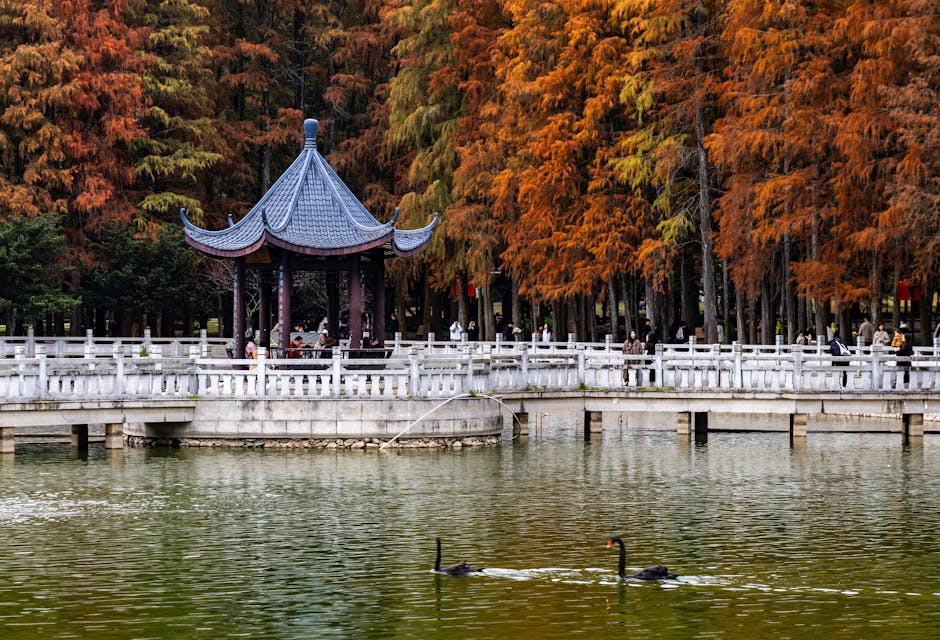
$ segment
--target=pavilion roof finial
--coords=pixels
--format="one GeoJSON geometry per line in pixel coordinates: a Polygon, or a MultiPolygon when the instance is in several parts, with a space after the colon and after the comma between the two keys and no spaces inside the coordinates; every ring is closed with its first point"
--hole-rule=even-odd
{"type": "Polygon", "coordinates": [[[316,139],[318,132],[319,122],[315,119],[306,119],[304,122],[305,144],[305,149],[316,149],[316,139]]]}

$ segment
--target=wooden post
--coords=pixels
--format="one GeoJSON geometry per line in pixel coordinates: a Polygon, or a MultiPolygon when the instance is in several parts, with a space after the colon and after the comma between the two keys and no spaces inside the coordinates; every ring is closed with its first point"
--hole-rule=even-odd
{"type": "Polygon", "coordinates": [[[104,425],[105,431],[105,441],[104,445],[105,449],[123,449],[123,427],[122,423],[107,423],[104,425]]]}
{"type": "Polygon", "coordinates": [[[289,251],[283,249],[278,270],[278,321],[280,328],[277,345],[271,345],[278,348],[280,357],[285,357],[290,346],[291,327],[291,294],[292,282],[291,255],[289,251]]]}
{"type": "Polygon", "coordinates": [[[270,316],[271,290],[268,282],[266,282],[263,271],[259,278],[259,294],[258,325],[259,337],[257,346],[270,347],[270,316]]]}
{"type": "Polygon", "coordinates": [[[374,290],[373,294],[374,304],[373,339],[378,341],[379,345],[384,347],[385,343],[385,334],[386,330],[385,321],[386,292],[385,283],[385,273],[384,258],[379,254],[374,271],[374,290]]]}
{"type": "Polygon", "coordinates": [[[234,349],[233,358],[240,359],[245,357],[245,334],[246,328],[245,323],[244,284],[246,275],[245,272],[245,262],[244,258],[237,258],[234,263],[233,278],[233,339],[234,349]]]}
{"type": "Polygon", "coordinates": [[[362,305],[360,257],[358,254],[353,256],[350,272],[349,293],[349,326],[350,348],[355,349],[361,348],[362,342],[362,305]]]}
{"type": "Polygon", "coordinates": [[[82,450],[88,450],[88,424],[73,424],[71,427],[71,444],[72,448],[82,450]]]}
{"type": "Polygon", "coordinates": [[[15,452],[15,440],[14,427],[0,427],[0,454],[11,454],[15,452]]]}
{"type": "Polygon", "coordinates": [[[327,282],[327,316],[328,330],[330,335],[336,338],[339,336],[339,296],[338,287],[335,282],[327,282]]]}

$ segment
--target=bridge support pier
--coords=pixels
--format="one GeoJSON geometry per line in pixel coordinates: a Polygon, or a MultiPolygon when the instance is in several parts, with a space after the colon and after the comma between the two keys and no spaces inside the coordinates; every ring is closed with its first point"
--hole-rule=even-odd
{"type": "Polygon", "coordinates": [[[694,412],[694,429],[697,434],[706,433],[708,429],[709,416],[708,412],[694,412]]]}
{"type": "Polygon", "coordinates": [[[602,433],[602,412],[598,411],[589,411],[585,410],[583,419],[584,431],[584,436],[585,440],[590,440],[592,433],[602,433]]]}
{"type": "Polygon", "coordinates": [[[104,425],[105,433],[105,440],[104,445],[105,449],[123,449],[123,427],[122,423],[107,423],[104,425]]]}
{"type": "Polygon", "coordinates": [[[528,436],[529,432],[529,413],[521,411],[515,413],[513,417],[513,437],[524,436],[528,436]]]}
{"type": "Polygon", "coordinates": [[[924,418],[923,414],[902,414],[902,432],[905,440],[912,438],[922,438],[924,434],[924,418]]]}
{"type": "Polygon", "coordinates": [[[789,430],[791,439],[794,438],[806,438],[807,434],[807,430],[808,418],[807,414],[796,413],[789,416],[789,430]]]}
{"type": "Polygon", "coordinates": [[[72,448],[82,450],[88,450],[88,424],[73,424],[71,427],[71,444],[72,448]]]}
{"type": "Polygon", "coordinates": [[[692,418],[692,412],[679,412],[676,414],[677,418],[677,434],[687,436],[691,434],[692,418]]]}
{"type": "Polygon", "coordinates": [[[0,454],[14,453],[15,451],[14,427],[0,427],[0,454]]]}

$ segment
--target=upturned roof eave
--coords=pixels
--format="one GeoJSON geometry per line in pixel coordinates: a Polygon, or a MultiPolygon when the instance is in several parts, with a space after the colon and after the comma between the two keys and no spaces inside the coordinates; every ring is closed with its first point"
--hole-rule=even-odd
{"type": "Polygon", "coordinates": [[[350,246],[334,248],[321,248],[300,246],[283,240],[273,235],[269,231],[265,230],[259,239],[244,248],[227,250],[215,248],[204,244],[187,235],[185,237],[187,244],[208,255],[223,258],[235,258],[244,257],[256,251],[266,244],[279,247],[299,254],[319,256],[332,256],[354,254],[384,245],[391,242],[393,244],[393,232],[370,241],[350,246]]]}

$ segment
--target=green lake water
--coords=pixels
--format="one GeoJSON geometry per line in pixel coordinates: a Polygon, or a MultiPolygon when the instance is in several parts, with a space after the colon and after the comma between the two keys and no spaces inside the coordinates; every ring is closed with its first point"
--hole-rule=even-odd
{"type": "Polygon", "coordinates": [[[129,450],[109,453],[94,445],[87,456],[72,453],[67,445],[18,445],[17,455],[0,457],[0,638],[7,640],[61,639],[282,639],[685,638],[899,639],[940,637],[940,441],[928,435],[922,446],[902,447],[900,435],[810,434],[805,445],[791,448],[786,434],[711,433],[707,442],[683,442],[673,434],[610,431],[586,444],[576,431],[573,425],[500,448],[448,451],[315,451],[129,450]],[[663,563],[681,577],[662,583],[622,582],[616,576],[616,550],[605,547],[608,536],[621,535],[628,545],[627,569],[663,563]],[[432,573],[435,534],[442,537],[445,565],[463,560],[487,568],[482,574],[456,578],[432,573]]]}

